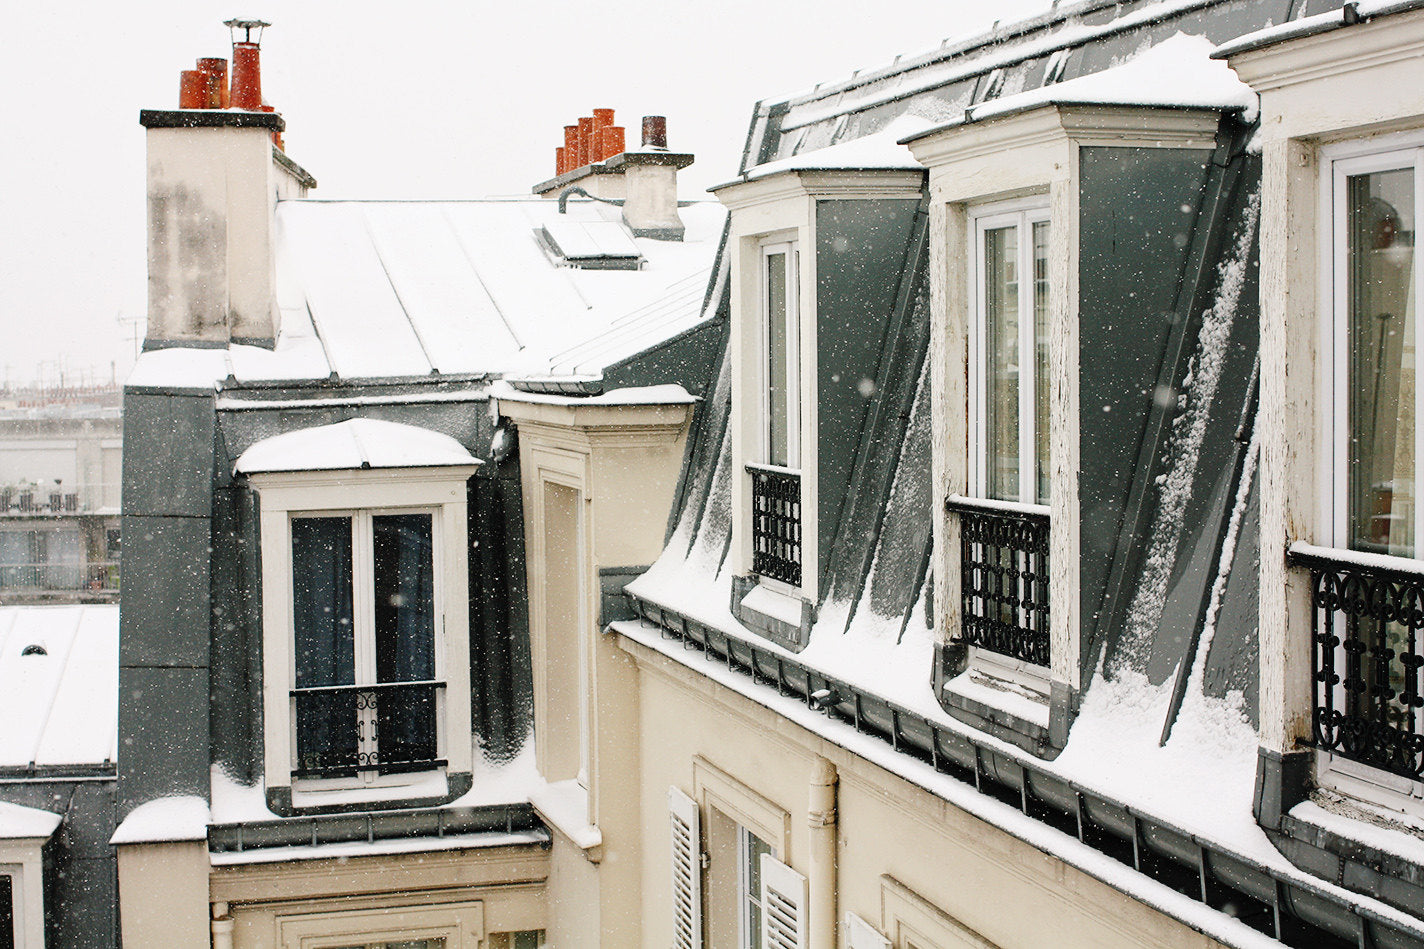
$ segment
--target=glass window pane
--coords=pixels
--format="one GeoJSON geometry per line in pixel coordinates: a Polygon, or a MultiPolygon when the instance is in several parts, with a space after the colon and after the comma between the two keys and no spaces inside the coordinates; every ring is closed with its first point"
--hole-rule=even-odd
{"type": "Polygon", "coordinates": [[[354,679],[351,521],[348,517],[293,518],[292,526],[293,616],[296,665],[296,687],[303,688],[353,684],[354,679]]]}
{"type": "Polygon", "coordinates": [[[766,281],[765,314],[768,346],[767,365],[768,419],[768,464],[789,465],[789,413],[791,402],[788,387],[788,358],[793,343],[788,339],[786,318],[787,290],[787,253],[774,253],[765,256],[766,281]]]}
{"type": "Polygon", "coordinates": [[[1034,286],[1035,418],[1035,438],[1037,483],[1036,502],[1047,503],[1050,496],[1051,471],[1049,457],[1050,431],[1050,371],[1049,348],[1050,341],[1048,263],[1049,223],[1039,222],[1032,225],[1034,286]]]}
{"type": "Polygon", "coordinates": [[[432,535],[432,515],[421,513],[373,516],[374,594],[377,682],[421,681],[434,679],[434,613],[432,535]]]}
{"type": "MultiPolygon", "coordinates": [[[[378,683],[422,682],[435,678],[432,516],[428,514],[373,515],[373,561],[376,671],[378,683]]],[[[436,691],[431,685],[381,688],[375,694],[377,744],[382,770],[403,770],[436,759],[436,691]]]]}
{"type": "Polygon", "coordinates": [[[14,949],[15,940],[14,936],[13,889],[12,877],[7,874],[0,874],[0,949],[14,949]]]}
{"type": "Polygon", "coordinates": [[[990,497],[1007,500],[1019,500],[1019,361],[1018,232],[1015,226],[989,229],[984,232],[984,340],[986,364],[985,383],[985,437],[987,493],[990,497]]]}
{"type": "MultiPolygon", "coordinates": [[[[292,520],[293,626],[297,689],[310,689],[349,685],[354,682],[354,647],[352,591],[352,526],[349,517],[296,518],[292,520]]],[[[296,700],[297,767],[305,771],[348,769],[355,764],[357,739],[355,692],[347,690],[302,693],[296,700]]]]}
{"type": "Polygon", "coordinates": [[[1414,557],[1415,439],[1414,189],[1412,168],[1352,176],[1347,179],[1347,288],[1349,369],[1348,474],[1349,544],[1351,548],[1414,557]]]}

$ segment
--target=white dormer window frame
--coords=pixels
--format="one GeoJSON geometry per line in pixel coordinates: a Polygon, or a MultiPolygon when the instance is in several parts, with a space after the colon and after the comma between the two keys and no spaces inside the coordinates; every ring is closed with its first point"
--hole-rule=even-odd
{"type": "Polygon", "coordinates": [[[795,476],[799,482],[800,536],[800,582],[794,585],[763,576],[754,577],[766,611],[791,625],[796,614],[819,597],[818,479],[816,433],[818,429],[817,381],[817,202],[821,200],[907,198],[921,195],[924,177],[917,170],[788,170],[713,189],[729,211],[728,252],[731,258],[731,335],[733,410],[731,419],[733,535],[732,563],[737,576],[753,575],[752,475],[747,466],[766,467],[795,476]],[[787,338],[795,340],[796,405],[789,421],[793,423],[791,465],[766,464],[772,456],[768,372],[767,260],[789,247],[788,270],[797,280],[787,280],[787,338]]]}
{"type": "Polygon", "coordinates": [[[761,380],[758,387],[762,398],[763,437],[760,460],[763,464],[797,472],[801,470],[801,406],[803,395],[801,382],[800,245],[795,239],[768,240],[761,245],[759,326],[762,340],[761,380]],[[778,406],[778,373],[780,377],[782,405],[778,406]]]}
{"type": "MultiPolygon", "coordinates": [[[[963,647],[961,515],[944,510],[946,501],[1008,515],[1049,516],[1048,659],[1047,665],[968,647],[966,675],[987,675],[1036,700],[1009,702],[999,709],[1062,742],[1073,705],[1082,689],[1079,577],[1079,329],[1078,282],[1079,156],[1083,147],[1214,149],[1220,113],[1207,109],[1161,109],[1089,104],[1046,104],[947,127],[909,140],[910,151],[929,169],[931,260],[939,262],[932,277],[931,376],[933,391],[933,495],[937,500],[934,540],[935,622],[947,646],[963,647]],[[1030,268],[1033,224],[1047,223],[1049,374],[1047,433],[1020,430],[1018,497],[996,499],[988,488],[988,448],[983,422],[986,400],[982,236],[998,222],[1021,228],[1019,269],[1030,268]],[[1049,498],[1042,500],[1025,475],[1046,434],[1051,467],[1049,498]]],[[[945,693],[976,705],[995,704],[1000,691],[960,677],[948,681],[945,693]]],[[[1019,366],[1038,343],[1031,326],[1031,294],[1019,293],[1019,366]]],[[[1027,416],[1035,400],[1020,387],[1020,416],[1027,416]]]]}
{"type": "MultiPolygon", "coordinates": [[[[263,588],[263,640],[264,778],[270,799],[274,789],[288,789],[294,809],[347,802],[439,798],[449,795],[449,775],[471,773],[473,756],[469,665],[466,482],[476,469],[469,466],[252,473],[248,477],[259,498],[263,588]],[[303,776],[297,731],[298,667],[296,637],[293,524],[315,518],[350,519],[352,540],[351,567],[354,623],[353,692],[363,685],[377,685],[374,628],[372,526],[381,517],[412,515],[430,517],[433,631],[434,751],[430,768],[364,767],[333,777],[303,776]]],[[[358,755],[379,751],[369,732],[376,709],[357,711],[360,727],[358,755]]]]}

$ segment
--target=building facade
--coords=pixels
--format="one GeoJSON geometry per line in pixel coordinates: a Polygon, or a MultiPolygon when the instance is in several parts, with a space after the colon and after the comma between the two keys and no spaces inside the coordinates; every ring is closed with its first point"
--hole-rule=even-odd
{"type": "Polygon", "coordinates": [[[127,389],[124,510],[130,572],[123,599],[117,852],[126,945],[647,947],[1410,946],[1424,945],[1424,738],[1415,511],[1415,226],[1424,110],[1420,3],[1086,2],[756,108],[742,165],[710,204],[677,205],[678,155],[657,134],[628,152],[568,150],[536,200],[404,206],[305,200],[312,178],[272,146],[278,115],[242,109],[144,112],[150,140],[150,345],[127,389]],[[195,228],[213,259],[193,268],[164,256],[195,228]]]}

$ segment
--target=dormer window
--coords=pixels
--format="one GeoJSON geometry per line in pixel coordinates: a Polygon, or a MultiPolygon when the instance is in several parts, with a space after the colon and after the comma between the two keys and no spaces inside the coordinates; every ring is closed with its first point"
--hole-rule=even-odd
{"type": "Polygon", "coordinates": [[[234,469],[257,491],[260,504],[262,557],[264,775],[269,806],[279,812],[337,804],[443,800],[469,788],[472,763],[468,634],[466,484],[479,462],[449,436],[405,425],[360,419],[291,432],[258,442],[241,455],[234,469]]]}

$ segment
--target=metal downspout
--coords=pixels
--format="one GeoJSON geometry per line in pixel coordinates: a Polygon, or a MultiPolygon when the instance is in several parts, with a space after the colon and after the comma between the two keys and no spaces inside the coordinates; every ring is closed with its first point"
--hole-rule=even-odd
{"type": "Polygon", "coordinates": [[[815,949],[837,949],[836,918],[837,869],[836,864],[837,830],[837,770],[831,762],[819,756],[813,764],[809,790],[808,822],[810,839],[809,854],[809,945],[815,949]]]}

